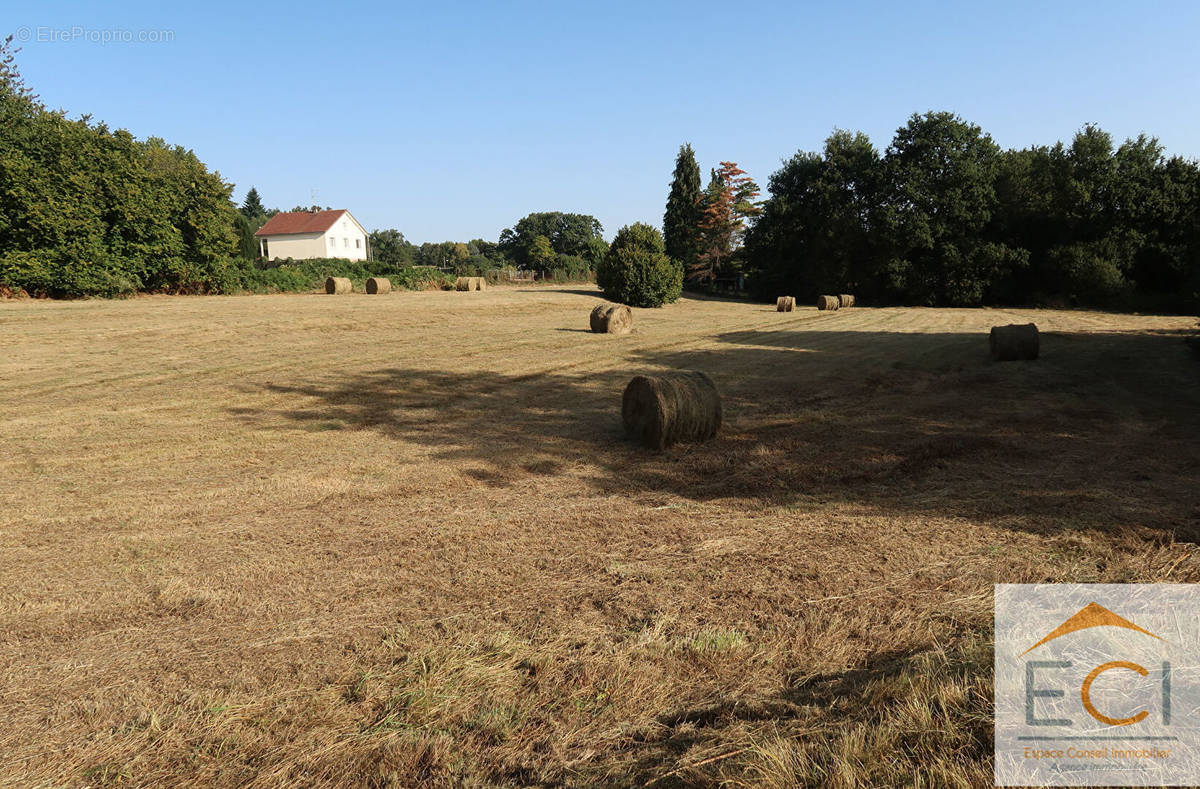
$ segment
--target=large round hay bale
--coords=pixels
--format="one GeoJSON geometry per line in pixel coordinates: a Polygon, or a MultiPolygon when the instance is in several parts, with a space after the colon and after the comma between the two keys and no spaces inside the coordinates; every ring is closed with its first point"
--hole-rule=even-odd
{"type": "Polygon", "coordinates": [[[795,304],[795,298],[791,296],[781,296],[777,298],[777,312],[789,312],[794,310],[795,304]]]}
{"type": "Polygon", "coordinates": [[[702,372],[692,370],[648,376],[635,376],[625,388],[622,401],[622,418],[626,434],[650,448],[661,450],[677,442],[704,441],[715,436],[721,424],[722,412],[720,396],[712,380],[702,372]]]}
{"type": "Polygon", "coordinates": [[[844,308],[853,307],[855,304],[855,297],[851,294],[838,294],[839,308],[844,308]]]}
{"type": "Polygon", "coordinates": [[[630,333],[632,329],[633,316],[629,307],[622,304],[599,304],[590,313],[590,323],[591,331],[598,333],[608,333],[622,335],[630,333]]]}
{"type": "Polygon", "coordinates": [[[989,339],[992,358],[998,361],[1035,360],[1039,357],[1040,347],[1040,335],[1035,323],[992,326],[989,339]]]}
{"type": "Polygon", "coordinates": [[[817,300],[817,306],[819,310],[830,310],[835,311],[839,309],[840,303],[838,297],[829,295],[820,295],[817,300]]]}
{"type": "Polygon", "coordinates": [[[325,290],[327,294],[343,294],[352,292],[353,287],[350,279],[343,277],[328,277],[325,282],[325,290]]]}
{"type": "Polygon", "coordinates": [[[474,277],[475,285],[474,290],[487,290],[487,281],[485,277],[474,277]]]}
{"type": "Polygon", "coordinates": [[[455,291],[470,291],[474,289],[473,278],[467,277],[457,277],[455,284],[455,291]]]}
{"type": "Polygon", "coordinates": [[[390,292],[391,288],[390,280],[386,278],[373,277],[366,279],[366,293],[371,294],[385,294],[390,292]]]}

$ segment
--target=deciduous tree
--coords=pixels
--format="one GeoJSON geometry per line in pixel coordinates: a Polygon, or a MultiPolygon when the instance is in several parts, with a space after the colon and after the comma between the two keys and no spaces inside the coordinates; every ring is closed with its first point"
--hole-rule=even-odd
{"type": "Polygon", "coordinates": [[[699,282],[711,282],[722,269],[728,265],[741,246],[746,228],[746,220],[760,213],[760,206],[755,202],[760,193],[759,186],[734,162],[723,161],[718,169],[712,171],[710,182],[704,193],[699,229],[700,247],[696,262],[689,267],[689,279],[699,282]]]}

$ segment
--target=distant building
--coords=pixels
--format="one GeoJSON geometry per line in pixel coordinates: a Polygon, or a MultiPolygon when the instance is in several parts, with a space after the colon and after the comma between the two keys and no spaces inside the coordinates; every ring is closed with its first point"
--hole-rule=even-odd
{"type": "Polygon", "coordinates": [[[364,229],[346,209],[312,212],[308,211],[277,213],[254,234],[259,242],[261,256],[266,260],[281,259],[344,258],[354,260],[365,260],[368,256],[368,236],[364,229]]]}

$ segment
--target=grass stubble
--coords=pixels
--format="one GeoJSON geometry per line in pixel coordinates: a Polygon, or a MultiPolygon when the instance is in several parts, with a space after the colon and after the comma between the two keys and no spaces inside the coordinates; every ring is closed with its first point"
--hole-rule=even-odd
{"type": "Polygon", "coordinates": [[[1061,311],[860,308],[830,313],[697,298],[636,314],[634,335],[590,335],[585,318],[597,297],[580,290],[503,287],[472,295],[438,292],[330,299],[309,295],[0,303],[0,439],[0,784],[37,786],[540,785],[971,787],[991,785],[991,589],[994,582],[1198,582],[1200,368],[1179,340],[1195,319],[1061,311]],[[620,392],[634,373],[703,369],[722,390],[727,420],[718,441],[649,453],[621,439],[620,392]],[[1043,331],[1040,361],[994,365],[986,358],[991,325],[1032,321],[1043,331]]]}

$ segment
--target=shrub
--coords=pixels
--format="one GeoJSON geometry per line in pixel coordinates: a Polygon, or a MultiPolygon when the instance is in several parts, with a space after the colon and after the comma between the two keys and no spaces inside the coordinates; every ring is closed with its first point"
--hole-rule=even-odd
{"type": "Polygon", "coordinates": [[[327,277],[346,277],[352,280],[356,288],[362,289],[368,277],[380,276],[389,278],[394,289],[421,290],[451,288],[454,280],[452,276],[430,268],[402,266],[375,261],[356,261],[334,258],[273,261],[263,267],[248,267],[242,271],[240,279],[234,285],[223,288],[223,292],[248,291],[258,293],[281,292],[303,292],[320,289],[327,277]]]}
{"type": "Polygon", "coordinates": [[[0,257],[0,283],[14,290],[23,290],[36,295],[71,298],[92,295],[106,297],[131,296],[139,290],[140,284],[137,279],[100,253],[95,253],[87,259],[70,259],[52,250],[40,250],[34,252],[12,251],[0,257]]]}
{"type": "Polygon", "coordinates": [[[397,288],[409,290],[448,290],[453,288],[455,279],[453,276],[433,269],[414,267],[405,267],[383,275],[390,277],[393,288],[397,288]]]}
{"type": "Polygon", "coordinates": [[[657,229],[643,223],[635,223],[620,229],[597,271],[597,283],[609,299],[636,307],[656,307],[677,300],[682,292],[683,271],[681,265],[666,255],[663,237],[657,229]]]}

